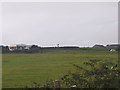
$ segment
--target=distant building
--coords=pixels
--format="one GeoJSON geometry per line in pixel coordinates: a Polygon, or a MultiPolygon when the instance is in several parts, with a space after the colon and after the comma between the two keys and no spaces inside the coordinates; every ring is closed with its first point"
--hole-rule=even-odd
{"type": "Polygon", "coordinates": [[[111,50],[108,50],[112,52],[117,50],[113,49],[110,49],[111,50]]]}
{"type": "Polygon", "coordinates": [[[15,44],[17,45],[12,45],[8,46],[8,47],[10,51],[19,50],[29,50],[31,46],[31,45],[19,44],[15,44]]]}
{"type": "Polygon", "coordinates": [[[12,45],[8,46],[9,50],[12,51],[17,50],[17,45],[12,45]]]}

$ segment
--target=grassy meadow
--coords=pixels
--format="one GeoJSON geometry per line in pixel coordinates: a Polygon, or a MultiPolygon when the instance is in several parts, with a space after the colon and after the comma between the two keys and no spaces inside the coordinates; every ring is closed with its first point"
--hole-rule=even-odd
{"type": "MultiPolygon", "coordinates": [[[[112,52],[105,50],[83,50],[78,49],[74,50],[47,50],[43,51],[40,53],[29,54],[17,53],[2,54],[2,69],[3,75],[2,80],[3,88],[21,88],[25,86],[26,85],[30,85],[34,82],[41,83],[39,84],[43,84],[48,80],[54,80],[58,79],[65,74],[70,70],[74,70],[73,66],[71,65],[76,64],[84,67],[83,62],[87,61],[91,59],[96,59],[105,61],[107,60],[117,63],[118,59],[118,53],[116,52],[112,52]]],[[[85,68],[87,68],[86,66],[85,68]]]]}

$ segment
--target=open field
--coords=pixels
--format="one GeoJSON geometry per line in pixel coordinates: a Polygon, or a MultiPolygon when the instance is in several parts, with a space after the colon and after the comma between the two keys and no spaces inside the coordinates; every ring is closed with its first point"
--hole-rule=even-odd
{"type": "Polygon", "coordinates": [[[117,63],[118,59],[118,54],[117,52],[101,51],[80,50],[79,49],[77,50],[52,50],[46,51],[48,50],[41,52],[43,53],[29,54],[15,54],[17,53],[11,54],[3,54],[2,58],[3,72],[3,76],[2,80],[3,88],[20,88],[26,86],[24,85],[29,85],[33,83],[31,82],[37,82],[43,84],[45,83],[45,81],[49,80],[53,79],[51,80],[59,79],[59,78],[70,70],[74,70],[73,66],[71,65],[76,64],[82,66],[83,66],[83,62],[84,62],[91,59],[108,60],[112,62],[113,62],[117,63]]]}

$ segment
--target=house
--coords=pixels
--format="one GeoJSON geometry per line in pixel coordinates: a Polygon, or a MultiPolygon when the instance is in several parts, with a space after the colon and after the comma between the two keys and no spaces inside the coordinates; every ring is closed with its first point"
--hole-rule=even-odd
{"type": "Polygon", "coordinates": [[[19,44],[15,44],[17,45],[12,45],[8,46],[10,51],[19,50],[29,50],[32,45],[19,44]]]}
{"type": "Polygon", "coordinates": [[[110,49],[111,50],[108,50],[112,52],[117,50],[113,49],[110,49]]]}
{"type": "Polygon", "coordinates": [[[11,45],[7,47],[10,49],[8,50],[12,51],[17,50],[17,46],[15,45],[11,45]]]}

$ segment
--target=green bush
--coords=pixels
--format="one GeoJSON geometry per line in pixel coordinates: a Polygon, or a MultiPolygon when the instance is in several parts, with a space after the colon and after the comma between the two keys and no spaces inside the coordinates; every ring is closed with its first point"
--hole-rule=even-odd
{"type": "Polygon", "coordinates": [[[54,80],[48,81],[43,85],[41,85],[37,83],[33,83],[33,85],[25,87],[28,88],[45,88],[43,89],[50,88],[54,88],[55,90],[56,86],[58,88],[64,88],[62,87],[71,88],[113,88],[115,89],[120,88],[119,85],[120,79],[119,74],[120,76],[120,71],[118,69],[118,65],[110,62],[104,62],[100,60],[89,60],[88,62],[84,62],[85,66],[90,68],[86,69],[82,67],[75,64],[72,65],[75,67],[75,71],[69,71],[68,74],[64,75],[63,77],[58,80],[54,80]],[[59,85],[58,83],[59,81],[59,85]]]}
{"type": "Polygon", "coordinates": [[[114,64],[110,62],[103,62],[100,60],[90,60],[90,61],[83,63],[87,66],[89,66],[89,69],[86,69],[77,65],[74,64],[73,66],[77,69],[76,70],[75,72],[70,72],[62,77],[61,79],[66,86],[69,87],[84,88],[119,88],[119,80],[120,70],[119,72],[117,64],[114,64]]]}

